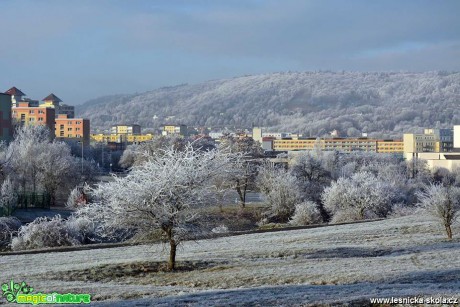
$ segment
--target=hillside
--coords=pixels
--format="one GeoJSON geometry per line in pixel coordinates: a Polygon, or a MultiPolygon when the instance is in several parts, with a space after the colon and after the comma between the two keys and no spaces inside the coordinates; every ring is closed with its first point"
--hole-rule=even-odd
{"type": "Polygon", "coordinates": [[[388,73],[336,72],[289,72],[258,75],[211,81],[199,84],[167,87],[139,94],[106,96],[89,101],[77,108],[78,114],[91,119],[92,128],[106,129],[113,123],[137,123],[145,127],[156,127],[169,121],[173,122],[211,127],[222,126],[250,127],[252,124],[283,131],[298,132],[313,136],[322,136],[336,128],[345,136],[359,136],[361,132],[367,132],[370,136],[385,137],[401,137],[403,132],[418,131],[425,127],[449,127],[460,122],[460,73],[434,72],[415,73],[401,72],[388,73]]]}
{"type": "Polygon", "coordinates": [[[356,306],[365,306],[371,297],[453,296],[460,297],[460,259],[458,234],[460,229],[457,225],[454,229],[454,241],[445,241],[443,230],[420,214],[405,217],[374,222],[278,232],[251,234],[187,242],[178,250],[178,260],[182,265],[193,264],[194,268],[171,273],[155,271],[155,265],[166,260],[167,251],[159,244],[133,246],[66,252],[52,252],[45,254],[4,255],[0,257],[3,282],[11,280],[25,281],[38,292],[88,293],[103,306],[186,306],[259,305],[264,306],[324,304],[359,302],[356,306]]]}

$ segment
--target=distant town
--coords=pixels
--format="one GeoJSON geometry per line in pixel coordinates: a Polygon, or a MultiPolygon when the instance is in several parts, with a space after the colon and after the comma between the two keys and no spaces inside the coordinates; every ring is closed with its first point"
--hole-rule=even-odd
{"type": "Polygon", "coordinates": [[[148,133],[142,133],[142,127],[134,123],[120,123],[107,128],[106,133],[92,133],[89,119],[75,117],[75,107],[64,103],[59,97],[52,93],[41,100],[30,99],[24,92],[16,87],[12,87],[4,93],[0,93],[1,118],[0,131],[0,140],[7,142],[13,138],[13,131],[17,125],[43,125],[49,128],[53,138],[71,144],[76,144],[84,149],[91,145],[108,151],[123,151],[129,145],[149,141],[158,136],[174,135],[184,137],[205,138],[217,144],[225,134],[240,138],[252,138],[259,143],[268,157],[273,157],[282,153],[291,153],[314,150],[348,152],[360,151],[387,154],[402,154],[407,161],[411,161],[415,158],[425,160],[430,169],[443,168],[450,170],[460,165],[460,125],[449,129],[440,129],[426,128],[423,133],[408,133],[403,135],[401,139],[382,139],[368,138],[366,133],[362,133],[362,137],[355,138],[347,137],[341,137],[340,132],[336,130],[330,132],[330,137],[305,137],[301,134],[279,131],[270,131],[261,127],[243,128],[237,130],[223,129],[216,130],[211,127],[190,127],[184,124],[164,124],[162,128],[148,133]]]}

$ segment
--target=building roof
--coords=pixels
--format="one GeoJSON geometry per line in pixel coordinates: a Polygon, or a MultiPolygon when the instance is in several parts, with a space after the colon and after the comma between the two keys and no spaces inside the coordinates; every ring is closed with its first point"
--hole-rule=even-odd
{"type": "Polygon", "coordinates": [[[22,91],[17,88],[13,86],[12,88],[11,88],[7,91],[5,93],[10,95],[19,96],[25,96],[26,94],[22,92],[22,91]]]}
{"type": "Polygon", "coordinates": [[[47,101],[58,102],[62,102],[62,100],[52,93],[51,94],[44,98],[42,101],[47,101]]]}
{"type": "Polygon", "coordinates": [[[460,155],[444,155],[445,159],[448,160],[460,160],[460,155]]]}

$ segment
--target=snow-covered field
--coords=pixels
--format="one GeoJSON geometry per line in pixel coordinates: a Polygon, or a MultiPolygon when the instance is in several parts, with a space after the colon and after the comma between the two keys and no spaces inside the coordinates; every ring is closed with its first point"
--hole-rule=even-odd
{"type": "Polygon", "coordinates": [[[175,272],[152,272],[128,274],[114,278],[117,274],[116,270],[125,264],[150,261],[159,262],[166,260],[167,252],[162,245],[149,245],[69,252],[0,256],[1,282],[12,280],[26,282],[40,292],[81,293],[90,293],[95,305],[109,306],[192,305],[303,305],[323,303],[357,302],[361,305],[371,297],[446,296],[460,297],[460,240],[455,238],[460,236],[460,227],[454,228],[454,240],[450,242],[444,239],[442,229],[422,215],[406,217],[362,224],[355,224],[309,229],[235,236],[185,243],[178,252],[178,261],[190,261],[200,267],[194,270],[175,272]]]}

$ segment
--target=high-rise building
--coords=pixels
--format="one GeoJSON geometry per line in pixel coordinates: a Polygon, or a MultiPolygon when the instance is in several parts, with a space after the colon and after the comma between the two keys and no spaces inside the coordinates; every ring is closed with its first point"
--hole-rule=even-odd
{"type": "Polygon", "coordinates": [[[88,119],[78,118],[70,118],[65,114],[58,114],[55,120],[55,134],[57,139],[65,141],[82,141],[84,146],[88,146],[90,142],[90,122],[88,119]]]}
{"type": "Polygon", "coordinates": [[[10,94],[0,93],[0,141],[10,142],[13,132],[13,130],[11,118],[11,114],[12,110],[11,109],[12,105],[11,102],[11,98],[10,94]]]}
{"type": "Polygon", "coordinates": [[[13,106],[12,111],[12,118],[15,118],[19,123],[23,125],[36,124],[41,125],[45,125],[49,128],[51,137],[54,137],[55,127],[55,109],[51,107],[33,106],[28,102],[24,101],[22,102],[18,102],[18,106],[13,106]]]}

